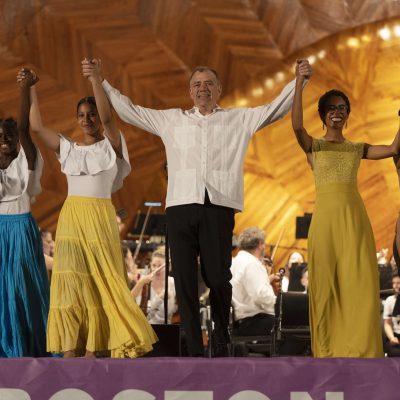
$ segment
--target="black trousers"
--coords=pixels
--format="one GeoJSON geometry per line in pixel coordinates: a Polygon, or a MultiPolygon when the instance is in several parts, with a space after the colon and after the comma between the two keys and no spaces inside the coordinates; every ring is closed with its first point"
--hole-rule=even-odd
{"type": "Polygon", "coordinates": [[[234,321],[234,328],[237,335],[244,336],[254,336],[269,335],[274,325],[274,321],[275,317],[272,315],[263,313],[259,313],[251,317],[244,318],[240,320],[234,321]]]}
{"type": "Polygon", "coordinates": [[[230,282],[232,276],[230,270],[231,263],[232,237],[234,225],[234,209],[211,204],[206,194],[205,204],[191,204],[168,207],[166,211],[169,243],[171,252],[172,270],[175,281],[176,291],[181,321],[186,334],[189,355],[194,356],[202,355],[204,351],[202,339],[199,310],[200,310],[198,288],[198,259],[200,255],[200,262],[203,279],[210,290],[211,315],[215,325],[215,329],[226,335],[226,340],[229,341],[228,332],[229,316],[232,294],[232,288],[230,282]]]}
{"type": "MultiPolygon", "coordinates": [[[[384,345],[384,349],[388,356],[389,357],[400,357],[400,345],[391,345],[390,342],[386,336],[385,335],[384,345]]],[[[400,341],[400,334],[398,334],[394,333],[395,338],[396,336],[400,341]]]]}

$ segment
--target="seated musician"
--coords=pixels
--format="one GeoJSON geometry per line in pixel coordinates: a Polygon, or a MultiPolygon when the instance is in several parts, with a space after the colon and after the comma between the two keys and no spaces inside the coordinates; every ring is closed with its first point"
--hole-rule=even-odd
{"type": "Polygon", "coordinates": [[[265,267],[262,262],[263,261],[265,245],[265,233],[258,228],[248,228],[241,233],[238,240],[239,251],[237,255],[233,260],[231,269],[232,277],[231,281],[232,287],[232,300],[234,311],[234,329],[238,335],[247,336],[258,335],[262,335],[270,333],[274,323],[274,317],[275,313],[274,309],[276,298],[270,282],[278,278],[275,274],[269,276],[265,267]]]}
{"type": "Polygon", "coordinates": [[[304,258],[302,254],[296,251],[290,254],[285,270],[285,274],[282,280],[282,292],[293,291],[303,291],[300,284],[300,280],[302,272],[305,266],[304,262],[304,258]]]}
{"type": "Polygon", "coordinates": [[[400,278],[398,274],[394,274],[392,278],[392,286],[394,291],[394,295],[388,297],[385,302],[384,307],[383,315],[384,327],[385,337],[386,335],[385,351],[389,357],[396,357],[400,356],[400,297],[398,300],[398,295],[400,291],[400,278]]]}
{"type": "MultiPolygon", "coordinates": [[[[165,282],[165,251],[163,247],[158,247],[152,254],[150,265],[150,273],[147,275],[142,275],[134,287],[131,291],[132,295],[145,313],[149,322],[153,324],[162,324],[165,322],[164,317],[164,304],[165,282]]],[[[177,311],[177,304],[174,280],[170,275],[168,278],[168,323],[171,323],[172,317],[177,311]]]]}
{"type": "Polygon", "coordinates": [[[45,230],[41,230],[41,236],[45,261],[46,268],[49,280],[51,280],[52,271],[53,267],[53,259],[54,255],[55,243],[53,239],[52,232],[45,230]]]}
{"type": "Polygon", "coordinates": [[[132,288],[136,285],[139,275],[138,267],[133,258],[133,255],[127,241],[123,241],[121,245],[122,245],[122,249],[124,261],[128,283],[129,289],[132,290],[132,288]]]}

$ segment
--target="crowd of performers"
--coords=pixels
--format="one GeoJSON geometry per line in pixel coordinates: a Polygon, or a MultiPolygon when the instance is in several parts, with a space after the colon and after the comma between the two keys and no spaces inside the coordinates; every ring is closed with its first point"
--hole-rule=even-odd
{"type": "MultiPolygon", "coordinates": [[[[235,212],[243,209],[243,162],[248,144],[255,132],[282,118],[291,110],[294,133],[315,175],[316,203],[308,239],[308,268],[302,277],[304,286],[308,286],[312,353],[316,357],[383,357],[378,274],[374,237],[364,205],[357,189],[357,172],[361,159],[381,159],[393,156],[397,167],[400,150],[399,131],[390,145],[373,145],[348,141],[342,134],[350,114],[350,102],[343,92],[331,89],[319,99],[318,106],[323,132],[319,139],[311,137],[303,125],[302,93],[313,72],[307,60],[297,60],[296,79],[286,85],[278,97],[268,104],[253,108],[222,108],[217,105],[223,88],[216,72],[208,67],[195,67],[189,80],[189,94],[193,102],[193,109],[154,110],[134,104],[104,79],[100,60],[83,59],[82,73],[91,83],[94,96],[81,99],[76,108],[77,123],[82,132],[81,140],[76,142],[46,126],[41,117],[36,89],[39,79],[34,71],[23,68],[16,75],[20,93],[18,123],[11,118],[0,121],[0,357],[36,357],[60,354],[64,357],[95,357],[98,353],[120,358],[135,358],[150,351],[158,338],[149,323],[162,323],[164,314],[163,302],[165,253],[158,249],[151,258],[151,273],[128,288],[124,260],[129,259],[129,249],[122,250],[111,194],[121,188],[124,179],[131,171],[125,139],[113,120],[111,105],[123,121],[160,137],[165,145],[168,165],[166,216],[174,278],[168,285],[169,322],[178,305],[189,357],[204,356],[204,344],[199,313],[198,278],[198,262],[207,287],[213,324],[212,340],[214,356],[229,356],[229,320],[232,296],[242,332],[269,332],[273,323],[275,295],[269,286],[276,278],[273,274],[268,279],[263,264],[265,235],[257,229],[246,231],[240,237],[240,251],[232,262],[231,251],[235,212]],[[39,150],[32,140],[29,125],[45,146],[54,151],[68,182],[68,194],[61,211],[57,227],[53,260],[44,258],[40,233],[30,211],[30,204],[41,190],[40,179],[44,163],[39,150]],[[150,282],[150,311],[147,319],[139,305],[150,282]],[[51,288],[45,265],[52,264],[51,288]]],[[[391,319],[397,298],[397,293],[385,309],[385,331],[392,345],[398,344],[400,329],[395,333],[391,319]]],[[[398,293],[400,283],[393,277],[393,286],[398,293]]]]}

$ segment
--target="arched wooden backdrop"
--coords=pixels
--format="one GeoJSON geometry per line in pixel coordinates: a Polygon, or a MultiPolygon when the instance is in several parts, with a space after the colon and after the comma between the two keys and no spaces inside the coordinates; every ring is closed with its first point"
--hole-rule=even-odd
{"type": "MultiPolygon", "coordinates": [[[[399,107],[400,69],[400,2],[389,0],[317,0],[86,0],[0,0],[0,116],[17,115],[18,93],[15,77],[17,69],[24,65],[36,70],[40,78],[38,90],[44,124],[73,137],[79,136],[75,120],[75,105],[78,99],[90,93],[90,86],[80,75],[80,62],[83,57],[99,57],[103,60],[105,75],[109,81],[139,104],[154,108],[191,107],[188,95],[188,79],[192,68],[197,65],[210,65],[219,71],[224,89],[221,104],[225,106],[257,105],[270,101],[293,76],[293,64],[296,57],[308,57],[315,67],[315,75],[305,91],[305,123],[311,134],[318,136],[322,134],[320,121],[316,111],[317,98],[327,89],[335,87],[347,92],[352,103],[352,113],[347,131],[349,139],[374,143],[389,143],[398,128],[397,111],[399,107]]],[[[290,118],[285,119],[257,134],[250,145],[245,164],[245,212],[237,215],[235,232],[239,233],[244,227],[257,225],[267,230],[268,242],[274,243],[285,226],[282,246],[306,248],[306,240],[294,240],[295,217],[312,211],[314,195],[312,175],[291,131],[290,118]]],[[[113,196],[116,208],[124,208],[128,211],[127,226],[131,225],[139,208],[144,212],[143,201],[164,201],[166,185],[163,167],[165,160],[163,145],[158,138],[121,123],[121,127],[127,138],[133,169],[122,190],[113,196]]],[[[364,161],[359,176],[359,186],[371,219],[378,247],[390,246],[400,201],[397,175],[391,160],[379,161],[364,161]]],[[[55,231],[59,212],[66,195],[66,182],[55,156],[39,144],[47,165],[42,180],[44,190],[32,210],[41,227],[55,231]]],[[[279,249],[276,263],[284,263],[290,249],[279,249]]]]}

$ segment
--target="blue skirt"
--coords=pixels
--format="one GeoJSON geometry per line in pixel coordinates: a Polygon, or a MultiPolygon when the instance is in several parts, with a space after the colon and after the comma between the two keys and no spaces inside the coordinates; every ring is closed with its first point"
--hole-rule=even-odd
{"type": "Polygon", "coordinates": [[[46,325],[49,307],[49,285],[43,253],[41,236],[35,221],[30,213],[14,215],[0,215],[0,357],[35,357],[46,356],[46,325]]]}

